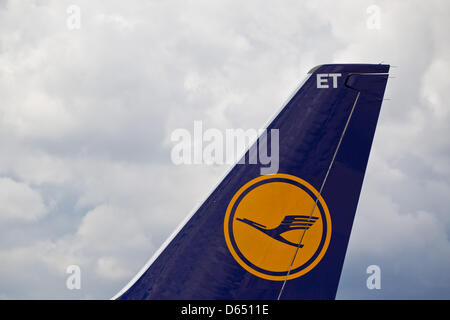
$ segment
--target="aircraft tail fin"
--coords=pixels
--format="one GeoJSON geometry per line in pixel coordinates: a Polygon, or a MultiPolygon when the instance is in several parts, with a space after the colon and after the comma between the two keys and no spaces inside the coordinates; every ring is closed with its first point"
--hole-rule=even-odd
{"type": "Polygon", "coordinates": [[[140,272],[115,298],[122,299],[334,299],[337,289],[370,151],[388,77],[389,65],[377,64],[329,64],[317,66],[311,70],[306,81],[268,126],[266,133],[245,154],[243,160],[249,159],[252,153],[264,147],[272,157],[278,152],[276,171],[261,175],[261,169],[268,169],[266,164],[257,164],[241,161],[233,167],[200,207],[186,220],[140,272]]]}

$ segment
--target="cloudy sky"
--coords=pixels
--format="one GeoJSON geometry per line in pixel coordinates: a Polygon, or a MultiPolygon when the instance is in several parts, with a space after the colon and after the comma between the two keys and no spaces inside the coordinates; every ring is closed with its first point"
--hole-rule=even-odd
{"type": "Polygon", "coordinates": [[[127,283],[196,204],[203,199],[229,166],[174,165],[170,158],[172,132],[177,128],[192,129],[195,120],[201,120],[208,128],[261,128],[304,78],[308,70],[317,64],[346,62],[387,63],[398,67],[392,69],[382,109],[337,297],[341,299],[409,299],[422,298],[450,299],[450,164],[450,89],[449,1],[242,1],[34,0],[0,1],[0,298],[49,299],[110,298],[127,283]],[[66,289],[67,265],[79,265],[82,272],[81,290],[66,289]],[[381,290],[368,290],[366,268],[374,264],[381,267],[381,290]],[[73,18],[79,8],[80,20],[73,18]]]}

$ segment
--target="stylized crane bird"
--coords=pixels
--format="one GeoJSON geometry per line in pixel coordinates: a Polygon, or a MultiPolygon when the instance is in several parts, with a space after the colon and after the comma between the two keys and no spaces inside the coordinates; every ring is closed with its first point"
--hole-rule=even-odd
{"type": "MultiPolygon", "coordinates": [[[[298,243],[294,243],[288,240],[280,235],[284,233],[293,230],[302,229],[306,230],[310,228],[318,219],[318,217],[307,216],[301,215],[287,215],[281,222],[277,227],[270,229],[263,225],[245,218],[244,219],[236,218],[236,220],[240,221],[247,224],[260,231],[266,234],[272,238],[289,245],[296,247],[300,246],[298,243]]],[[[300,248],[304,246],[301,244],[300,248]]]]}

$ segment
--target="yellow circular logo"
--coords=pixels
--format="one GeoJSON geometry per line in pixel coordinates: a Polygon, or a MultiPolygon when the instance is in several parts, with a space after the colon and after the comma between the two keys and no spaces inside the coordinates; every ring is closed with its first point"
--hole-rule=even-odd
{"type": "Polygon", "coordinates": [[[288,279],[296,278],[305,274],[311,270],[320,262],[328,247],[331,236],[331,218],[325,202],[316,189],[305,181],[292,175],[284,174],[275,174],[258,177],[252,180],[239,189],[230,202],[227,209],[224,222],[224,229],[225,239],[229,250],[236,261],[249,272],[264,279],[282,281],[286,279],[287,272],[291,269],[288,279]]]}

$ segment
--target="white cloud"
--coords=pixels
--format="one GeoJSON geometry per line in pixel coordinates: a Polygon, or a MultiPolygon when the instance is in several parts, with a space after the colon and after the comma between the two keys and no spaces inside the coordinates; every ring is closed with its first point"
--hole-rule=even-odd
{"type": "Polygon", "coordinates": [[[83,219],[77,231],[77,235],[86,247],[86,249],[90,247],[93,252],[95,250],[102,253],[108,253],[111,251],[117,251],[117,248],[125,249],[130,248],[139,248],[151,246],[152,241],[146,233],[135,212],[114,207],[107,205],[100,205],[86,214],[83,219]]]}
{"type": "Polygon", "coordinates": [[[23,183],[16,182],[9,178],[0,178],[0,201],[1,205],[0,212],[0,219],[3,223],[11,221],[19,221],[30,222],[35,221],[48,213],[48,209],[39,193],[23,183]]]}
{"type": "Polygon", "coordinates": [[[110,257],[100,257],[97,261],[97,273],[100,277],[104,277],[108,279],[115,280],[127,280],[134,276],[129,269],[124,266],[114,258],[110,257]]]}

